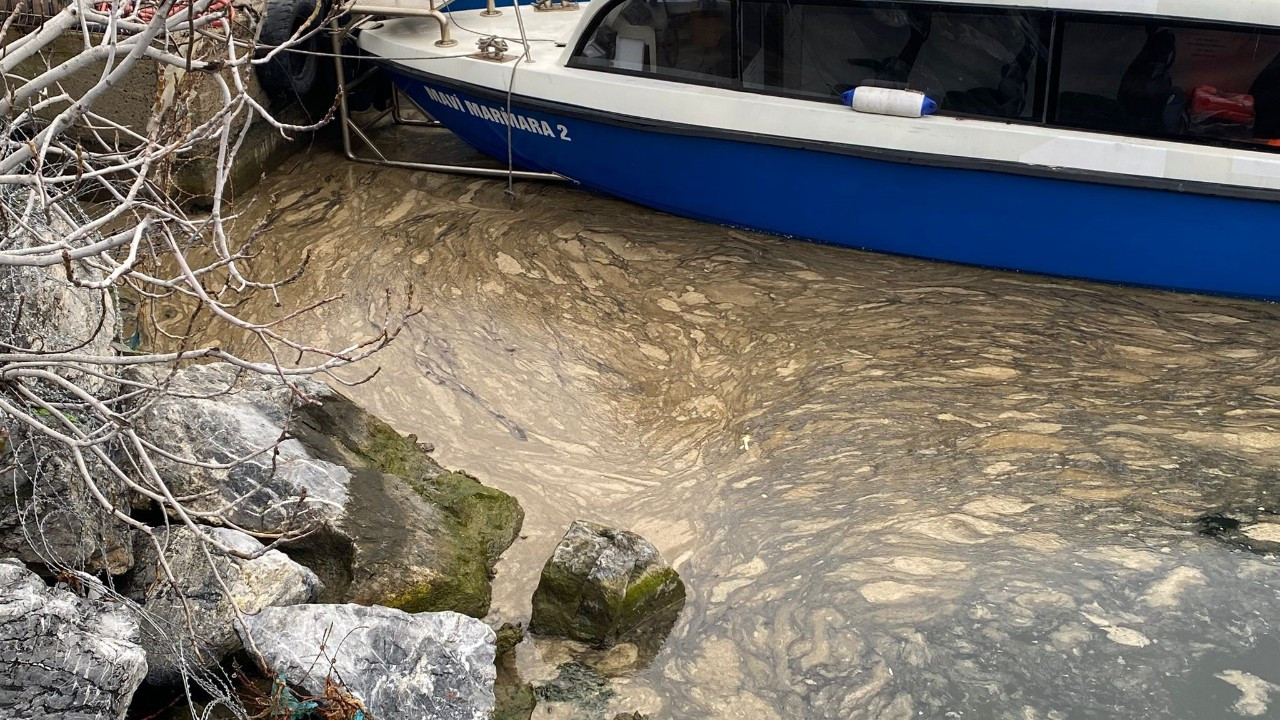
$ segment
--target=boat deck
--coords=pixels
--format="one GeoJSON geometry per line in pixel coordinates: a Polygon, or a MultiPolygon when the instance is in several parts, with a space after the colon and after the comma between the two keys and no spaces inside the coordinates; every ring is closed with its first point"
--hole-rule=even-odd
{"type": "MultiPolygon", "coordinates": [[[[472,10],[452,11],[448,5],[441,12],[450,22],[452,37],[458,44],[445,48],[434,45],[440,37],[439,25],[430,17],[406,17],[384,20],[378,30],[378,36],[414,54],[407,56],[383,56],[386,60],[397,61],[471,56],[477,52],[477,42],[494,35],[509,43],[508,57],[522,55],[522,36],[520,21],[524,23],[524,33],[528,38],[529,57],[521,63],[553,63],[559,61],[583,15],[587,3],[582,3],[579,10],[560,10],[540,11],[527,4],[521,3],[518,17],[512,3],[499,2],[497,8],[502,14],[496,17],[484,17],[480,12],[472,10]]],[[[405,8],[427,8],[426,0],[401,0],[394,4],[405,8]]],[[[380,1],[378,5],[393,4],[380,1]]]]}

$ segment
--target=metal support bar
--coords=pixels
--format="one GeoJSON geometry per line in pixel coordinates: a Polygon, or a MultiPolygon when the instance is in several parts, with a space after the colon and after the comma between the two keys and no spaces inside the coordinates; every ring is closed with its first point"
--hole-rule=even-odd
{"type": "Polygon", "coordinates": [[[525,30],[521,13],[519,0],[512,0],[514,12],[516,17],[522,42],[524,46],[524,59],[526,63],[532,64],[533,62],[530,51],[530,45],[525,30]]]}
{"type": "Polygon", "coordinates": [[[400,99],[404,96],[398,88],[393,88],[391,108],[394,124],[417,127],[426,127],[441,128],[443,124],[431,118],[428,112],[423,109],[411,98],[406,98],[418,111],[425,119],[405,118],[401,111],[400,99]]]}
{"type": "Polygon", "coordinates": [[[434,44],[439,47],[449,47],[456,46],[458,41],[451,39],[449,22],[441,12],[437,10],[432,10],[430,16],[438,22],[441,36],[434,44]]]}
{"type": "Polygon", "coordinates": [[[400,91],[393,91],[391,107],[360,124],[350,117],[349,94],[375,74],[377,70],[370,70],[347,82],[343,68],[342,41],[353,29],[373,15],[384,15],[394,17],[431,17],[441,24],[442,41],[448,40],[447,21],[434,5],[430,9],[383,7],[351,3],[349,10],[354,19],[344,27],[335,16],[330,22],[331,37],[338,89],[338,122],[341,132],[345,157],[355,162],[418,170],[489,178],[552,181],[567,181],[567,177],[552,173],[409,161],[388,158],[367,133],[370,128],[390,115],[393,125],[424,127],[441,127],[441,123],[435,120],[410,97],[407,98],[427,120],[421,120],[403,117],[400,106],[400,91]],[[353,135],[377,156],[357,155],[353,135]]]}

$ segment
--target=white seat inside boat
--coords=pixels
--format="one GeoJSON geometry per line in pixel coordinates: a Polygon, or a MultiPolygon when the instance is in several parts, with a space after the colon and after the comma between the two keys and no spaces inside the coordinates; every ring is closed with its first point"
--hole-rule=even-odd
{"type": "Polygon", "coordinates": [[[615,20],[613,27],[617,34],[617,48],[611,65],[621,68],[636,70],[646,70],[650,68],[657,46],[656,31],[651,27],[632,25],[620,19],[615,20]]]}
{"type": "Polygon", "coordinates": [[[611,64],[615,67],[633,70],[647,70],[652,68],[655,61],[659,34],[666,29],[668,22],[665,6],[657,4],[631,5],[623,12],[617,14],[608,21],[609,27],[616,33],[617,43],[615,54],[611,64]]]}

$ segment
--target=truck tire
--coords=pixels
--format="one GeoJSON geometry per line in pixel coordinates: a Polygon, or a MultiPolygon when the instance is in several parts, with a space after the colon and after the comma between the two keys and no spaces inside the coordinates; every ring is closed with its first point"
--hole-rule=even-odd
{"type": "MultiPolygon", "coordinates": [[[[316,102],[316,95],[327,66],[332,64],[332,60],[313,53],[324,51],[328,36],[326,32],[322,32],[296,46],[301,52],[282,51],[267,62],[257,66],[258,80],[270,97],[282,105],[298,102],[310,109],[316,102]]],[[[258,57],[264,57],[277,46],[287,41],[310,21],[309,29],[324,22],[325,17],[324,8],[316,12],[317,0],[268,0],[265,16],[260,24],[258,57]]]]}

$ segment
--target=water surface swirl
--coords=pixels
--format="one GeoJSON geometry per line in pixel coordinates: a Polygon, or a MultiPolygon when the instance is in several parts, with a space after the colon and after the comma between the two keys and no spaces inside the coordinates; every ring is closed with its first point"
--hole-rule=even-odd
{"type": "MultiPolygon", "coordinates": [[[[632,529],[652,540],[687,579],[691,598],[664,650],[648,668],[614,676],[599,708],[545,706],[535,717],[603,717],[636,709],[661,718],[1151,718],[1280,717],[1280,559],[1239,549],[1198,532],[1197,517],[1224,512],[1271,520],[1280,508],[1280,312],[1275,305],[1107,286],[928,262],[809,244],[683,220],[566,187],[520,183],[507,198],[504,183],[368,167],[319,151],[273,174],[244,206],[243,225],[266,219],[264,261],[294,263],[310,252],[308,279],[256,313],[265,318],[339,290],[346,296],[292,328],[321,342],[370,331],[386,308],[386,290],[413,292],[424,311],[378,360],[380,375],[346,392],[399,428],[435,445],[437,457],[517,496],[528,512],[524,534],[499,565],[493,619],[525,620],[540,567],[571,520],[581,518],[632,529]]],[[[541,640],[521,646],[521,669],[534,681],[553,677],[566,648],[541,640]]],[[[923,204],[920,221],[945,228],[923,204]]]]}

